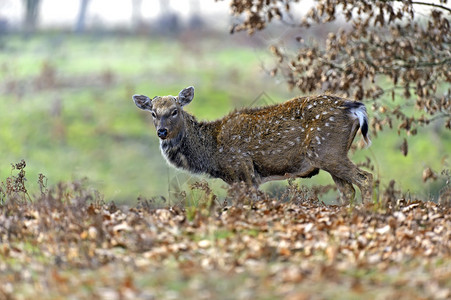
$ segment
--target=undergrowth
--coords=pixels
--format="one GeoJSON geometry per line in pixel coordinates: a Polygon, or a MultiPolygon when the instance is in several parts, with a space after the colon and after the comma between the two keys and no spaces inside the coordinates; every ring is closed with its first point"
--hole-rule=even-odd
{"type": "MultiPolygon", "coordinates": [[[[235,183],[228,188],[226,197],[220,200],[206,181],[199,181],[192,183],[187,191],[181,189],[173,195],[175,200],[169,203],[164,196],[155,197],[148,199],[141,197],[137,197],[136,208],[148,210],[174,206],[187,210],[189,219],[193,218],[195,214],[210,215],[213,209],[221,209],[227,206],[251,205],[256,201],[277,201],[301,204],[306,201],[326,205],[319,199],[332,190],[337,190],[334,185],[308,187],[299,185],[294,179],[289,179],[287,187],[277,195],[272,196],[262,191],[247,187],[242,183],[235,183]]],[[[66,203],[77,206],[89,205],[100,206],[106,204],[102,194],[98,191],[87,187],[87,178],[66,182],[60,182],[54,186],[48,187],[48,178],[40,173],[37,181],[39,188],[39,193],[35,195],[30,195],[26,185],[27,180],[25,168],[27,163],[22,159],[19,163],[11,163],[11,175],[0,183],[0,201],[2,205],[14,203],[22,204],[31,203],[46,203],[49,207],[66,203]]],[[[400,201],[421,201],[412,195],[397,188],[395,180],[391,180],[386,188],[381,191],[377,179],[374,189],[374,201],[371,205],[381,208],[398,207],[400,201]]],[[[450,169],[445,169],[438,175],[434,174],[434,179],[441,177],[445,183],[441,189],[437,202],[442,205],[451,205],[451,173],[450,169]]],[[[116,206],[112,202],[109,206],[116,206]]]]}
{"type": "Polygon", "coordinates": [[[451,295],[449,273],[451,246],[449,238],[451,209],[449,198],[449,171],[439,175],[447,178],[439,203],[417,199],[398,190],[394,181],[381,193],[379,202],[350,205],[327,205],[321,202],[322,192],[327,192],[329,187],[310,189],[290,180],[287,188],[278,197],[238,184],[230,186],[224,199],[219,198],[205,181],[192,184],[189,190],[180,192],[176,199],[170,203],[163,198],[147,199],[140,197],[132,207],[116,206],[114,202],[105,201],[100,193],[90,188],[85,179],[49,186],[47,178],[41,174],[38,179],[39,191],[34,194],[28,190],[25,170],[26,162],[13,163],[11,176],[0,184],[0,299],[32,298],[58,299],[67,297],[128,299],[145,298],[191,298],[202,293],[221,300],[226,293],[212,282],[211,275],[228,286],[227,295],[234,299],[265,298],[295,299],[302,295],[307,299],[317,295],[332,295],[337,287],[359,285],[358,293],[352,288],[346,290],[340,298],[374,298],[375,292],[382,289],[391,296],[403,294],[399,299],[426,298],[445,299],[451,295]],[[408,288],[399,288],[405,280],[415,280],[408,288]],[[386,269],[390,271],[393,281],[384,281],[386,269]],[[422,289],[422,285],[431,283],[434,289],[422,289]],[[412,272],[421,272],[421,276],[411,278],[412,272]],[[237,279],[241,275],[247,283],[237,279]],[[199,285],[199,281],[213,284],[199,285]],[[311,290],[313,284],[319,289],[311,290]],[[175,289],[176,284],[184,287],[175,289]]]}

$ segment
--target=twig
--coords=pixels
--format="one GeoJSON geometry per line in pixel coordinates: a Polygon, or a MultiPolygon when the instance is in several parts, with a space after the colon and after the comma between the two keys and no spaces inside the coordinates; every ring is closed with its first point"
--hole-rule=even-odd
{"type": "Polygon", "coordinates": [[[445,6],[433,3],[422,2],[418,1],[412,1],[414,2],[410,2],[414,5],[421,5],[430,6],[442,9],[447,11],[451,13],[451,8],[449,8],[445,6]]]}

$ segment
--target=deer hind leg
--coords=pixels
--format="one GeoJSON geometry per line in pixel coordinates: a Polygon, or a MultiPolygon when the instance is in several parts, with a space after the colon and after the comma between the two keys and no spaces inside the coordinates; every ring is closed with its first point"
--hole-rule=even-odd
{"type": "Polygon", "coordinates": [[[371,173],[362,170],[355,166],[354,179],[355,184],[358,186],[361,191],[362,197],[362,202],[366,202],[364,201],[370,202],[372,201],[373,183],[373,177],[371,173]]]}
{"type": "Polygon", "coordinates": [[[350,198],[352,190],[351,189],[353,184],[357,185],[361,192],[363,202],[372,200],[372,192],[373,176],[369,173],[360,169],[355,165],[346,157],[346,158],[339,162],[338,162],[332,167],[326,165],[323,169],[331,174],[335,181],[340,192],[340,193],[344,194],[348,201],[352,201],[354,197],[350,198]],[[338,182],[335,178],[339,178],[338,182]]]}
{"type": "Polygon", "coordinates": [[[352,183],[335,176],[331,174],[332,177],[338,189],[340,196],[340,200],[342,204],[347,204],[352,203],[355,197],[355,190],[352,184],[352,183]]]}

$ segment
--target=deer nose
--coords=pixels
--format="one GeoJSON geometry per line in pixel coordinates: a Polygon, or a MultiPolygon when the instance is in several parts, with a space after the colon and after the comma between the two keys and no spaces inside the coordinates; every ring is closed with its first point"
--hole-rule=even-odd
{"type": "Polygon", "coordinates": [[[167,139],[166,138],[168,134],[168,130],[165,128],[161,128],[157,130],[157,134],[159,138],[163,139],[167,139]]]}

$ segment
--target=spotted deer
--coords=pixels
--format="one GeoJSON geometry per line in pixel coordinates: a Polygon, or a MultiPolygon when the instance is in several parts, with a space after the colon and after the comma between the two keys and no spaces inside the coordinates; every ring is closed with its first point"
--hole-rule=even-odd
{"type": "Polygon", "coordinates": [[[309,178],[319,173],[320,168],[330,173],[339,190],[341,200],[346,203],[353,200],[355,196],[354,183],[361,191],[363,201],[372,200],[372,175],[360,169],[350,161],[347,154],[359,129],[365,141],[369,146],[368,127],[368,117],[363,103],[344,99],[336,96],[328,95],[295,98],[280,104],[265,107],[236,110],[218,120],[210,122],[198,121],[194,116],[183,110],[183,107],[191,102],[194,96],[194,87],[186,87],[176,96],[157,96],[152,99],[143,95],[134,95],[133,99],[137,107],[150,112],[160,141],[160,149],[168,163],[194,173],[203,173],[222,180],[229,184],[242,181],[247,185],[257,187],[264,182],[293,177],[309,178]]]}

